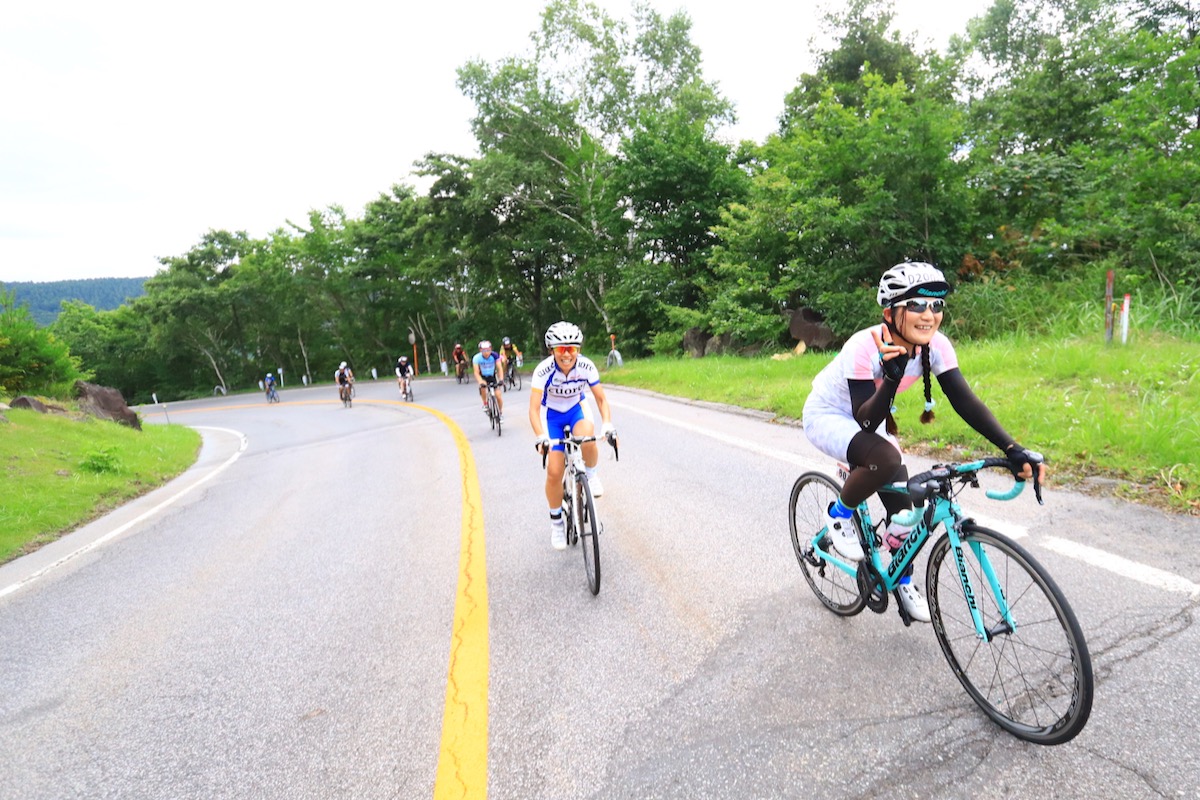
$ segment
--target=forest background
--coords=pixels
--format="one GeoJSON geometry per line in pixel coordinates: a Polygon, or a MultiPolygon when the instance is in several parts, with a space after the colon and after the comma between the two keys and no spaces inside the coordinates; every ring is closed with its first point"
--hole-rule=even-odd
{"type": "MultiPolygon", "coordinates": [[[[878,318],[873,289],[884,268],[905,260],[932,261],[950,274],[956,287],[943,328],[956,342],[1000,341],[1017,353],[1030,343],[1102,335],[1106,273],[1115,274],[1118,295],[1131,294],[1138,337],[1195,344],[1200,338],[1200,42],[1200,18],[1191,0],[998,0],[942,52],[918,49],[894,30],[887,0],[853,0],[822,23],[828,47],[782,102],[778,130],[762,142],[724,143],[716,131],[733,116],[732,103],[705,77],[686,13],[665,17],[644,6],[624,21],[577,0],[549,2],[527,53],[492,62],[469,62],[458,69],[458,86],[477,108],[472,124],[479,156],[430,152],[418,165],[428,190],[394,184],[355,217],[332,205],[256,240],[239,231],[209,230],[188,252],[165,258],[141,296],[105,312],[83,302],[66,302],[52,326],[39,327],[10,292],[0,291],[0,393],[66,394],[79,376],[117,388],[133,403],[253,387],[267,370],[324,381],[342,359],[363,373],[416,350],[423,369],[447,356],[450,345],[508,336],[534,354],[547,324],[563,318],[578,322],[600,354],[614,333],[626,357],[681,354],[687,332],[741,354],[790,350],[789,315],[807,308],[829,325],[835,343],[878,318]]],[[[1192,386],[1196,365],[1184,361],[1184,385],[1192,386]]]]}

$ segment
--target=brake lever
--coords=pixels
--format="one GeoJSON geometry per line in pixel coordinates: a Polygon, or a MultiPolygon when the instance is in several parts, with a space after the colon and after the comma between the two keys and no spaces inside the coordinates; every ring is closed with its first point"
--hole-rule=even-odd
{"type": "Polygon", "coordinates": [[[615,433],[611,433],[606,434],[606,440],[614,450],[615,460],[619,461],[619,450],[615,433]]]}

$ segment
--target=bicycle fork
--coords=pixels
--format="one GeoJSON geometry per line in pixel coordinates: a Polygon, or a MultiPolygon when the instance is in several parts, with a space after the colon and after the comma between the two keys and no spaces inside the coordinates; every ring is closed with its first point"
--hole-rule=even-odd
{"type": "Polygon", "coordinates": [[[979,564],[981,572],[988,585],[999,615],[1000,621],[990,629],[985,627],[982,613],[979,607],[978,595],[968,567],[962,541],[959,535],[960,520],[951,525],[948,520],[946,525],[958,575],[977,635],[980,640],[989,643],[998,636],[1015,633],[1017,626],[1006,597],[994,569],[982,543],[977,541],[968,542],[970,549],[979,564]]]}

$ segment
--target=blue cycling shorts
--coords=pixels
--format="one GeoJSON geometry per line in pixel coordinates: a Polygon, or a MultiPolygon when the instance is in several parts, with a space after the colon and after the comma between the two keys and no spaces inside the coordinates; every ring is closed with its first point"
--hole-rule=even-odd
{"type": "MultiPolygon", "coordinates": [[[[547,436],[553,439],[562,438],[564,425],[568,427],[573,431],[576,423],[584,419],[590,419],[590,414],[588,414],[584,403],[580,402],[567,411],[561,412],[546,407],[547,436]]],[[[556,451],[564,451],[564,446],[560,444],[555,444],[552,449],[556,451]]]]}

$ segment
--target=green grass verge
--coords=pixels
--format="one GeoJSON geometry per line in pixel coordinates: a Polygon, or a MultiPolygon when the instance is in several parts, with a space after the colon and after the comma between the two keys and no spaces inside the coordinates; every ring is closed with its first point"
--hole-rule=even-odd
{"type": "Polygon", "coordinates": [[[0,558],[1,564],[35,549],[114,508],[161,485],[194,463],[199,451],[200,437],[196,430],[178,425],[147,425],[139,432],[119,424],[94,418],[39,413],[19,408],[1,412],[7,422],[0,422],[0,558]]]}
{"type": "MultiPolygon", "coordinates": [[[[1045,453],[1056,478],[1084,488],[1095,485],[1089,478],[1116,479],[1116,492],[1129,499],[1168,507],[1183,513],[1200,514],[1200,344],[1161,336],[1142,336],[1135,345],[1105,344],[1099,336],[1063,340],[1012,338],[1007,340],[955,344],[964,375],[1001,422],[1020,443],[1045,453]]],[[[626,361],[625,366],[604,371],[605,382],[652,390],[665,394],[768,411],[782,417],[799,419],[814,376],[835,355],[826,351],[779,360],[727,356],[698,359],[657,358],[626,361]]],[[[919,384],[897,398],[897,420],[905,449],[953,458],[991,454],[991,446],[960,420],[941,395],[934,380],[935,420],[927,426],[918,422],[924,402],[919,384]]]]}

